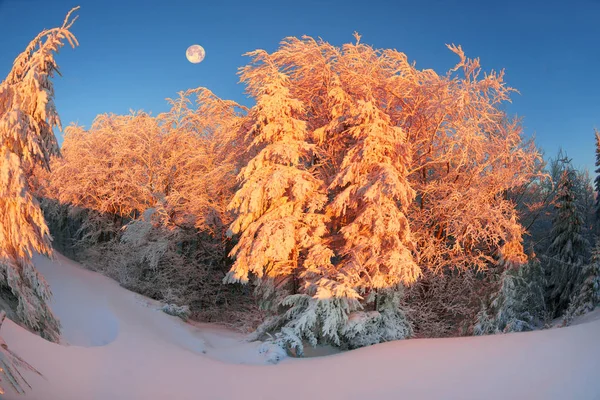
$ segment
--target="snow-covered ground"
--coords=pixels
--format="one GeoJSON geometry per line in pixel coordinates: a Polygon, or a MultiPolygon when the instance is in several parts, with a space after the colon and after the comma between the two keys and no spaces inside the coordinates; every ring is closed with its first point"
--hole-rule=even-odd
{"type": "Polygon", "coordinates": [[[69,400],[260,399],[600,399],[600,309],[583,317],[571,327],[526,333],[479,337],[444,339],[419,339],[387,343],[340,354],[302,359],[286,359],[276,365],[270,365],[258,350],[259,343],[245,343],[241,335],[217,326],[206,324],[189,325],[158,310],[158,304],[124,289],[112,280],[82,268],[76,263],[58,254],[55,262],[36,256],[35,264],[47,279],[54,293],[53,309],[63,323],[63,345],[52,344],[26,331],[10,321],[3,324],[2,335],[9,346],[43,374],[44,379],[32,374],[25,374],[33,389],[23,398],[8,393],[7,399],[69,400]]]}

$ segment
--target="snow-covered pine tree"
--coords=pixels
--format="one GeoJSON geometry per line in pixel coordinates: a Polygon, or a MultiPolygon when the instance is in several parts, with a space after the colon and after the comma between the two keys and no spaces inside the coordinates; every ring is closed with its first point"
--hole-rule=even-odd
{"type": "Polygon", "coordinates": [[[595,138],[596,144],[595,142],[596,147],[595,151],[596,155],[596,159],[595,163],[596,169],[595,168],[596,177],[594,181],[594,189],[596,193],[595,213],[596,221],[596,225],[600,225],[600,132],[595,128],[595,138]]]}
{"type": "Polygon", "coordinates": [[[592,256],[590,262],[582,268],[582,273],[583,282],[579,288],[578,292],[574,295],[564,318],[564,324],[568,325],[573,317],[593,311],[596,306],[600,304],[600,240],[596,240],[596,243],[592,251],[592,256]]]}
{"type": "MultiPolygon", "coordinates": [[[[34,38],[23,52],[16,59],[8,76],[0,85],[0,284],[3,295],[9,295],[8,303],[14,302],[16,317],[31,330],[52,341],[59,341],[59,323],[47,304],[51,295],[48,285],[35,268],[31,260],[34,252],[52,255],[52,250],[49,232],[39,205],[29,190],[28,177],[36,166],[48,168],[50,155],[59,153],[53,128],[61,124],[55,109],[53,98],[54,94],[51,78],[59,69],[53,57],[66,39],[74,48],[78,42],[69,30],[76,18],[70,19],[76,8],[68,13],[61,27],[43,31],[34,38]]],[[[1,371],[16,391],[21,393],[23,385],[27,385],[16,369],[27,365],[3,345],[2,360],[4,367],[1,371]]]]}
{"type": "Polygon", "coordinates": [[[584,262],[584,253],[588,244],[582,233],[583,219],[577,203],[574,187],[576,177],[575,172],[571,166],[567,165],[559,180],[556,204],[557,209],[550,234],[551,243],[547,252],[545,269],[547,278],[546,302],[549,311],[556,317],[566,310],[572,297],[577,290],[581,281],[581,272],[584,262]]]}
{"type": "MultiPolygon", "coordinates": [[[[365,305],[372,304],[373,311],[367,319],[376,319],[382,331],[391,333],[378,341],[401,339],[410,335],[412,330],[399,306],[399,298],[402,285],[414,283],[421,273],[411,251],[414,247],[406,211],[416,196],[407,179],[407,167],[410,163],[410,153],[405,133],[402,129],[391,124],[389,117],[377,107],[373,101],[358,101],[355,108],[356,116],[345,121],[347,128],[343,133],[353,145],[348,149],[337,174],[330,185],[330,190],[336,195],[326,209],[335,221],[343,222],[343,226],[334,227],[333,239],[343,243],[339,250],[340,261],[336,268],[341,275],[347,276],[353,288],[365,298],[365,305]]],[[[362,311],[351,317],[356,320],[363,320],[366,316],[362,311]]]]}
{"type": "Polygon", "coordinates": [[[541,325],[545,309],[544,294],[545,281],[542,267],[538,259],[532,258],[526,264],[505,269],[500,278],[500,289],[491,297],[489,307],[482,305],[482,309],[477,316],[477,320],[473,328],[473,334],[478,335],[525,331],[532,330],[541,325]]]}
{"type": "MultiPolygon", "coordinates": [[[[581,171],[577,170],[575,174],[575,192],[577,201],[577,205],[582,217],[582,234],[589,244],[594,242],[594,234],[596,222],[595,216],[596,212],[595,206],[596,201],[595,199],[594,190],[588,170],[581,171]]],[[[591,249],[587,245],[584,254],[584,259],[589,260],[591,249]]]]}
{"type": "MultiPolygon", "coordinates": [[[[225,281],[248,283],[251,274],[259,280],[257,289],[262,297],[263,307],[273,310],[283,309],[275,325],[289,324],[281,330],[287,333],[296,330],[297,334],[287,336],[285,342],[295,341],[291,346],[302,352],[302,341],[291,336],[304,335],[311,337],[317,318],[316,308],[327,307],[328,302],[315,304],[315,300],[300,284],[300,275],[307,264],[317,269],[329,263],[333,254],[321,240],[326,231],[326,216],[322,211],[327,198],[324,192],[324,184],[311,173],[311,160],[314,146],[308,142],[308,134],[305,121],[301,120],[304,110],[301,102],[289,96],[288,78],[273,67],[268,54],[263,51],[254,51],[251,55],[258,66],[250,66],[242,71],[242,81],[248,82],[249,92],[257,97],[257,103],[248,116],[254,122],[248,134],[253,139],[247,151],[254,156],[239,174],[241,185],[230,204],[230,209],[236,211],[236,218],[231,225],[230,232],[239,235],[239,241],[230,253],[236,259],[225,281]],[[298,322],[298,312],[293,303],[311,303],[313,313],[298,322]]],[[[307,308],[301,306],[303,315],[307,308]]]]}
{"type": "Polygon", "coordinates": [[[47,304],[50,294],[47,284],[35,269],[31,261],[34,251],[50,255],[52,251],[48,229],[38,203],[29,191],[27,179],[35,165],[48,166],[50,156],[59,152],[53,128],[61,124],[55,109],[53,98],[54,92],[51,77],[59,70],[53,55],[67,40],[73,47],[78,43],[69,30],[75,19],[69,18],[75,9],[70,11],[61,27],[41,32],[16,59],[8,76],[0,85],[0,223],[0,280],[3,286],[8,288],[17,301],[16,314],[28,328],[53,341],[57,341],[59,337],[59,324],[47,304]]]}

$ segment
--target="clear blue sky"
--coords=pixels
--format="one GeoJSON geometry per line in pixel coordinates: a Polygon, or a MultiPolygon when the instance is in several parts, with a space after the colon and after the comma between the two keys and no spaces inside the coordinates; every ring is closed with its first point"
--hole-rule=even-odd
{"type": "Polygon", "coordinates": [[[74,121],[88,127],[97,113],[126,113],[131,109],[150,111],[155,115],[168,108],[165,98],[175,96],[177,91],[200,86],[207,87],[220,96],[249,105],[236,75],[237,69],[248,61],[241,54],[259,48],[274,51],[283,37],[307,35],[318,37],[337,45],[352,41],[352,32],[359,31],[363,42],[378,48],[394,48],[405,53],[421,68],[432,68],[441,74],[454,65],[456,57],[443,46],[447,43],[461,44],[469,57],[480,57],[484,69],[505,69],[507,84],[520,90],[506,110],[523,117],[526,135],[536,135],[538,145],[553,157],[561,145],[573,159],[575,166],[593,170],[594,154],[593,127],[600,127],[600,0],[445,1],[441,0],[351,1],[317,0],[278,1],[158,0],[0,0],[0,76],[5,77],[15,57],[41,29],[60,25],[70,7],[82,5],[73,31],[81,43],[77,49],[64,48],[57,59],[64,77],[55,79],[57,108],[65,126],[74,121]],[[185,49],[194,42],[204,46],[207,54],[205,61],[195,65],[185,61],[185,49]]]}

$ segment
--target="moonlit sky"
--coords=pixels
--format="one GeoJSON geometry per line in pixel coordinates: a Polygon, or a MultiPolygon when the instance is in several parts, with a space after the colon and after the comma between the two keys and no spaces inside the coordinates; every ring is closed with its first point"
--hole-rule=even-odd
{"type": "Polygon", "coordinates": [[[122,114],[141,109],[155,115],[168,109],[165,99],[184,89],[205,86],[221,97],[252,105],[235,73],[249,60],[241,54],[259,48],[274,52],[283,37],[307,35],[321,38],[335,45],[354,41],[352,34],[357,30],[362,36],[362,41],[377,48],[394,48],[405,53],[420,68],[433,68],[441,75],[455,64],[457,57],[444,47],[446,43],[461,44],[469,57],[480,57],[484,70],[505,69],[507,84],[519,90],[505,110],[524,118],[525,134],[536,136],[536,141],[548,156],[554,156],[562,145],[577,167],[593,170],[594,156],[593,127],[600,128],[600,0],[546,0],[498,1],[448,0],[344,1],[322,0],[282,1],[122,0],[0,0],[0,77],[6,76],[14,59],[40,30],[60,25],[69,9],[80,4],[79,18],[72,29],[81,45],[74,50],[65,46],[57,58],[63,77],[55,79],[56,105],[65,127],[74,121],[88,128],[96,115],[109,112],[122,114]],[[201,64],[190,64],[185,57],[185,49],[196,42],[206,49],[206,58],[201,64]]]}

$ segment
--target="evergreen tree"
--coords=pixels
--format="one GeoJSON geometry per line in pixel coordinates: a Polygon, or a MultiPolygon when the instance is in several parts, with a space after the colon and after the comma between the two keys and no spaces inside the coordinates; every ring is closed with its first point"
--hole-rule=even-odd
{"type": "MultiPolygon", "coordinates": [[[[52,341],[59,341],[59,323],[47,304],[51,294],[47,283],[34,267],[31,258],[34,252],[52,255],[51,239],[39,204],[30,191],[28,179],[36,165],[48,168],[50,155],[59,153],[53,128],[61,125],[53,101],[54,92],[51,79],[58,70],[54,55],[66,39],[73,47],[78,43],[69,30],[74,21],[70,21],[70,15],[75,9],[70,11],[61,27],[41,32],[16,59],[8,76],[0,85],[0,285],[3,289],[2,294],[10,293],[7,303],[16,302],[16,316],[31,330],[52,341]]],[[[15,366],[23,366],[16,357],[8,352],[2,351],[4,367],[1,371],[18,392],[21,388],[15,366]]]]}
{"type": "MultiPolygon", "coordinates": [[[[279,316],[266,321],[257,332],[282,329],[278,339],[281,344],[302,353],[302,337],[316,344],[319,330],[336,341],[338,329],[331,329],[334,314],[349,312],[356,307],[357,294],[333,281],[331,286],[325,284],[326,278],[320,279],[319,290],[313,285],[300,285],[300,278],[308,270],[328,270],[333,252],[321,241],[326,229],[327,218],[323,211],[326,200],[323,183],[310,172],[314,146],[309,143],[306,123],[300,119],[304,112],[302,103],[290,97],[287,76],[271,69],[269,55],[257,50],[255,59],[267,66],[267,73],[260,77],[260,85],[249,85],[257,96],[257,104],[250,114],[253,125],[249,133],[252,140],[248,152],[255,155],[239,174],[242,184],[229,206],[237,214],[229,233],[239,234],[239,241],[230,253],[237,258],[224,281],[247,283],[251,273],[258,279],[257,290],[261,296],[264,308],[279,312],[279,316]],[[353,302],[349,309],[339,303],[353,302]]],[[[245,70],[241,80],[249,80],[255,72],[264,73],[263,68],[245,70]]]]}
{"type": "MultiPolygon", "coordinates": [[[[594,190],[588,170],[576,171],[575,190],[577,206],[581,214],[583,223],[581,232],[588,243],[593,243],[596,229],[596,202],[594,190]]],[[[584,259],[588,260],[590,256],[590,249],[588,245],[584,254],[584,259]]]]}
{"type": "Polygon", "coordinates": [[[594,248],[592,252],[592,256],[589,264],[585,265],[582,270],[582,274],[583,282],[578,291],[573,297],[565,316],[563,324],[568,325],[573,317],[593,311],[600,302],[600,240],[597,240],[594,248]]]}
{"type": "Polygon", "coordinates": [[[569,165],[563,172],[559,182],[556,203],[556,213],[550,234],[551,243],[547,253],[546,275],[548,284],[546,294],[548,308],[554,316],[560,315],[568,306],[571,297],[578,288],[581,278],[581,272],[584,261],[584,253],[588,244],[586,238],[582,235],[583,221],[578,205],[574,188],[576,173],[569,165]]]}
{"type": "Polygon", "coordinates": [[[595,208],[596,224],[600,223],[600,132],[596,128],[595,132],[596,146],[596,159],[595,164],[596,168],[595,173],[596,173],[596,177],[594,181],[594,189],[596,193],[596,201],[595,208]]]}
{"type": "Polygon", "coordinates": [[[544,288],[545,284],[543,270],[540,263],[537,259],[533,259],[520,267],[507,269],[501,274],[499,290],[492,296],[489,307],[483,305],[473,329],[475,335],[526,331],[535,329],[539,325],[545,311],[544,294],[544,288]]]}

